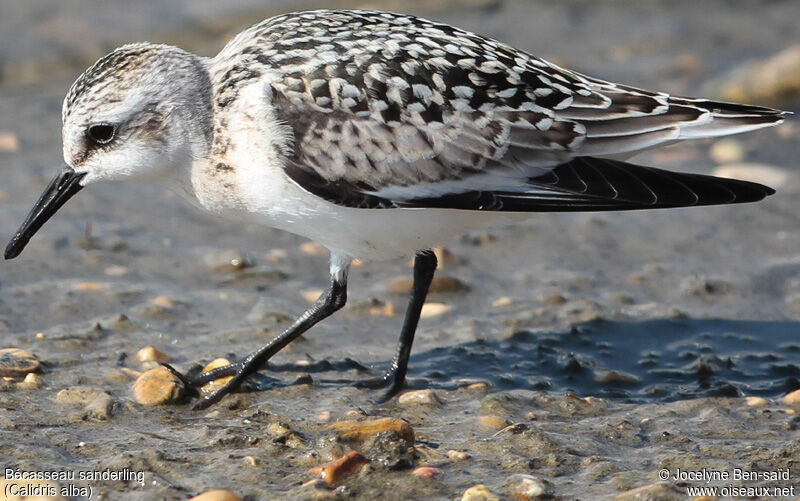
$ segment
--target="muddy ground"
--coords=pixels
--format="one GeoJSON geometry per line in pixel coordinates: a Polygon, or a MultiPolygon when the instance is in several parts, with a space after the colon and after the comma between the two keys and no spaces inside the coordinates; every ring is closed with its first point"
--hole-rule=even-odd
{"type": "MultiPolygon", "coordinates": [[[[686,498],[686,488],[706,485],[800,489],[798,417],[780,398],[800,387],[800,248],[797,162],[800,127],[792,124],[735,138],[735,143],[695,142],[640,156],[638,163],[708,173],[726,163],[758,163],[751,175],[778,188],[777,195],[753,205],[608,214],[539,215],[520,225],[475,233],[444,243],[451,256],[439,272],[466,285],[429,298],[450,308],[421,322],[410,366],[410,388],[434,390],[439,403],[375,403],[376,393],[326,381],[379,375],[391,358],[406,298],[390,291],[397,278],[410,276],[409,260],[364,264],[351,270],[349,306],[279,353],[258,383],[260,391],[235,394],[208,411],[192,412],[187,404],[147,407],[135,402],[132,392],[139,348],[150,345],[164,351],[182,371],[222,355],[232,359],[253,350],[285,327],[327,283],[326,256],[297,237],[274,230],[213,219],[186,206],[175,195],[147,185],[105,185],[83,190],[37,235],[20,258],[0,265],[0,348],[19,347],[43,361],[42,387],[5,382],[0,391],[0,467],[23,471],[90,472],[100,470],[143,472],[143,480],[61,481],[60,486],[92,487],[93,499],[186,499],[208,488],[226,488],[247,499],[459,499],[467,488],[480,483],[502,498],[512,498],[521,474],[531,475],[556,499],[686,498]],[[362,417],[404,418],[416,431],[413,444],[390,433],[360,444],[335,439],[327,424],[362,417]],[[329,487],[308,470],[355,448],[372,461],[329,487]],[[659,481],[659,472],[685,470],[778,472],[775,479],[659,481]],[[418,466],[434,466],[442,474],[433,480],[410,474],[418,466]],[[85,407],[100,391],[111,395],[108,406],[85,407]],[[76,398],[56,397],[62,389],[82,387],[76,398]]],[[[800,5],[796,1],[441,2],[430,8],[421,3],[369,2],[370,6],[410,11],[481,32],[592,75],[679,94],[722,93],[731,71],[800,43],[800,5]]],[[[246,25],[288,7],[247,2],[234,9],[215,1],[181,5],[149,0],[140,4],[13,0],[0,7],[2,79],[0,83],[0,235],[11,236],[60,162],[60,111],[62,95],[87,61],[120,43],[138,39],[179,43],[208,56],[246,25]]],[[[783,92],[768,103],[797,111],[797,96],[783,92]]]]}

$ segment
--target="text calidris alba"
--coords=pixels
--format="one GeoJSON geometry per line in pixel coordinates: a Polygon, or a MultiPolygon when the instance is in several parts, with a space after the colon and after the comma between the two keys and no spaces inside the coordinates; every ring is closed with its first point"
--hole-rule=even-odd
{"type": "Polygon", "coordinates": [[[474,227],[512,222],[532,212],[627,210],[753,202],[773,193],[773,189],[755,183],[667,171],[625,163],[623,159],[645,149],[686,139],[722,136],[778,125],[786,113],[768,108],[672,96],[611,83],[566,70],[494,40],[439,23],[410,16],[383,12],[325,10],[287,14],[268,19],[240,33],[215,58],[202,58],[175,47],[145,43],[124,46],[103,57],[75,81],[63,104],[63,149],[65,162],[7,247],[5,258],[17,257],[34,233],[71,197],[86,185],[109,180],[146,180],[166,186],[205,210],[237,220],[255,221],[316,240],[331,249],[330,286],[316,303],[267,345],[238,362],[192,379],[195,386],[223,376],[234,376],[228,384],[194,406],[202,409],[222,398],[291,341],[345,304],[348,269],[352,258],[385,259],[416,252],[413,288],[394,360],[385,376],[361,384],[387,388],[390,397],[402,387],[421,308],[437,264],[430,247],[474,227]]]}

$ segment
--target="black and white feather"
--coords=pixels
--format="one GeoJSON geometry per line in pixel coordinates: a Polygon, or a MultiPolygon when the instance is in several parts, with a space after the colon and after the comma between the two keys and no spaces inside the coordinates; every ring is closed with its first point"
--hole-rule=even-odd
{"type": "Polygon", "coordinates": [[[285,163],[285,172],[303,188],[334,203],[354,207],[443,207],[478,210],[533,211],[635,209],[755,201],[773,192],[768,188],[741,182],[655,170],[602,158],[623,159],[645,149],[686,139],[731,135],[781,123],[785,113],[773,109],[672,96],[611,83],[569,71],[494,40],[439,23],[405,15],[367,11],[316,11],[278,16],[246,30],[228,48],[239,53],[236,66],[230,68],[220,88],[217,106],[224,107],[243,80],[262,76],[258,68],[275,73],[270,79],[273,105],[278,119],[292,129],[292,150],[285,163]]]}

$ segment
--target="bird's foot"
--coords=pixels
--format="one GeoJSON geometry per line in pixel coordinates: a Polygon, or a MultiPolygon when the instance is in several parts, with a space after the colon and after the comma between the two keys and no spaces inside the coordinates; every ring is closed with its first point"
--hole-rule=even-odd
{"type": "Polygon", "coordinates": [[[354,382],[354,386],[361,388],[378,389],[385,388],[386,390],[377,401],[377,403],[383,403],[395,396],[405,387],[405,376],[398,374],[398,371],[391,369],[384,374],[384,375],[372,378],[364,379],[354,382]]]}
{"type": "Polygon", "coordinates": [[[192,407],[193,410],[202,410],[220,401],[223,397],[237,389],[245,378],[255,371],[245,360],[234,363],[194,375],[184,375],[166,363],[161,364],[166,368],[174,375],[191,391],[196,395],[203,395],[201,388],[205,385],[213,381],[223,378],[233,376],[230,380],[221,387],[211,393],[200,398],[192,407]]]}

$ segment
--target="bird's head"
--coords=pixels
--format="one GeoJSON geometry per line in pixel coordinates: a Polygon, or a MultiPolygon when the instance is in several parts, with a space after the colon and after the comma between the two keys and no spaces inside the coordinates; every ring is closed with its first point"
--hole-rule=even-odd
{"type": "Polygon", "coordinates": [[[163,182],[185,176],[194,159],[204,156],[210,146],[212,129],[211,84],[203,59],[175,47],[145,43],[123,46],[100,59],[76,80],[65,97],[62,110],[62,132],[64,167],[58,172],[6,248],[5,259],[15,258],[21,252],[31,237],[63,204],[83,187],[100,181],[123,180],[163,182]]]}

